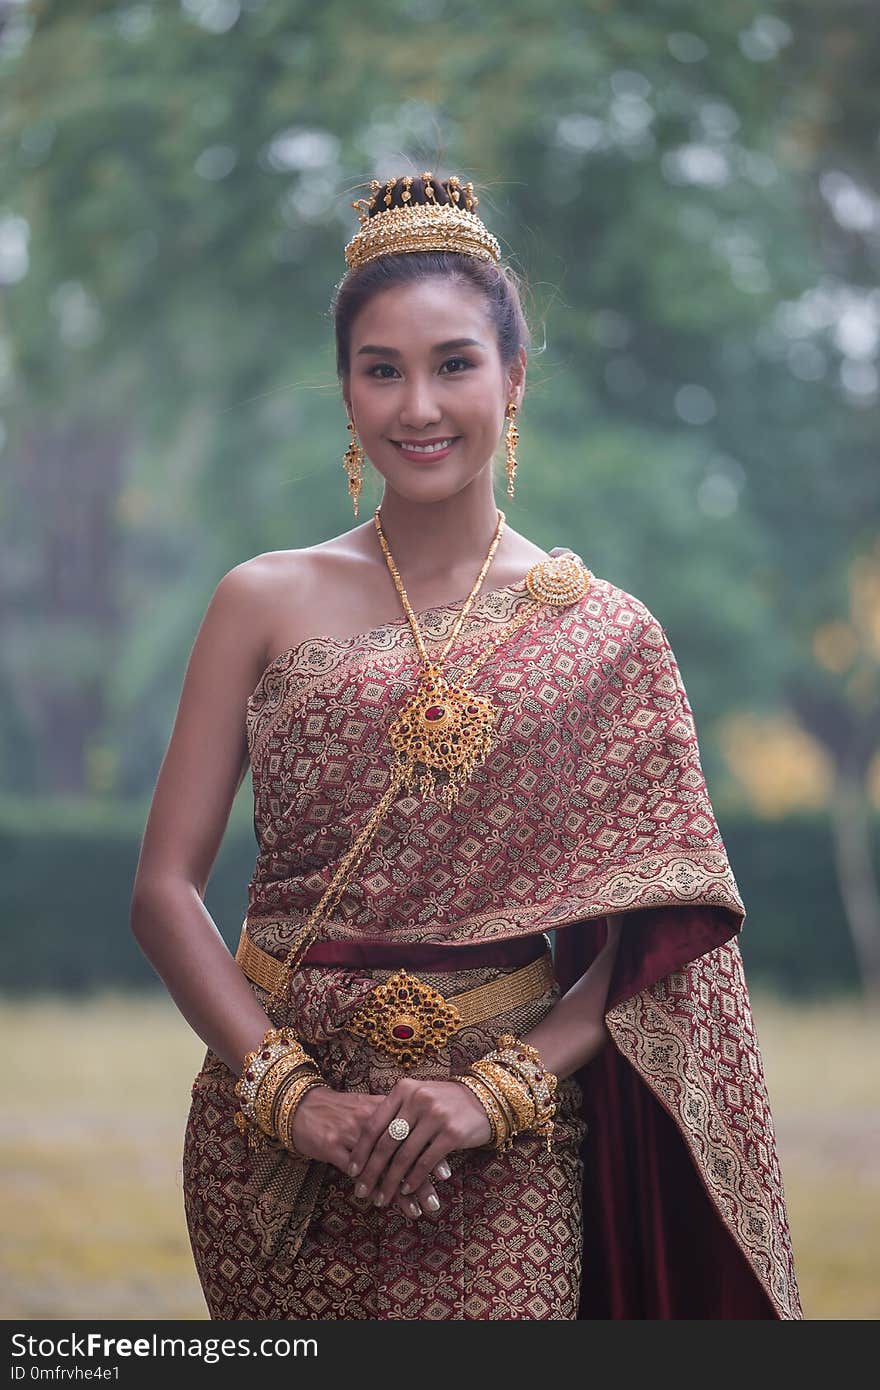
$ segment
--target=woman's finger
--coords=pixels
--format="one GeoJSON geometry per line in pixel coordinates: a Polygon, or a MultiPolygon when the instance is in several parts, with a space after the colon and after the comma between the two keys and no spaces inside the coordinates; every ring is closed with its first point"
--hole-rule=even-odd
{"type": "MultiPolygon", "coordinates": [[[[357,1141],[354,1146],[348,1169],[349,1176],[356,1178],[360,1176],[380,1137],[385,1134],[391,1121],[398,1117],[408,1098],[412,1093],[413,1083],[404,1078],[397,1082],[389,1093],[362,1123],[357,1141]]],[[[394,1145],[395,1141],[386,1134],[390,1145],[394,1145]]]]}
{"type": "Polygon", "coordinates": [[[413,1194],[423,1211],[434,1213],[440,1210],[442,1203],[441,1197],[432,1181],[427,1179],[413,1194]]]}
{"type": "MultiPolygon", "coordinates": [[[[420,1191],[424,1185],[430,1183],[432,1169],[444,1160],[447,1149],[447,1141],[440,1135],[435,1134],[432,1142],[428,1142],[423,1148],[421,1153],[405,1175],[404,1186],[411,1190],[420,1191]]],[[[429,1208],[436,1210],[429,1202],[429,1208]]]]}
{"type": "Polygon", "coordinates": [[[417,1122],[414,1114],[407,1118],[407,1106],[412,1107],[414,1102],[413,1082],[397,1082],[385,1101],[364,1126],[354,1149],[348,1172],[355,1181],[356,1196],[373,1197],[378,1179],[402,1144],[409,1142],[409,1136],[403,1139],[397,1138],[389,1131],[393,1121],[404,1121],[411,1129],[417,1122]]]}
{"type": "Polygon", "coordinates": [[[409,1220],[413,1220],[417,1219],[423,1215],[423,1209],[419,1197],[415,1194],[407,1196],[398,1193],[396,1200],[397,1205],[404,1215],[409,1220]]]}
{"type": "MultiPolygon", "coordinates": [[[[430,1121],[424,1120],[415,1125],[409,1136],[397,1146],[396,1150],[388,1154],[384,1167],[379,1173],[375,1181],[375,1201],[377,1205],[385,1205],[400,1191],[401,1185],[419,1158],[425,1148],[429,1145],[435,1131],[430,1121]]],[[[374,1150],[384,1157],[381,1139],[374,1150]]],[[[373,1161],[371,1157],[363,1176],[369,1172],[373,1161]]]]}
{"type": "MultiPolygon", "coordinates": [[[[433,1169],[428,1179],[434,1182],[444,1182],[450,1179],[451,1175],[451,1169],[447,1158],[445,1157],[438,1162],[432,1165],[433,1169]]],[[[411,1175],[404,1181],[401,1187],[401,1191],[405,1194],[412,1190],[411,1175]]]]}

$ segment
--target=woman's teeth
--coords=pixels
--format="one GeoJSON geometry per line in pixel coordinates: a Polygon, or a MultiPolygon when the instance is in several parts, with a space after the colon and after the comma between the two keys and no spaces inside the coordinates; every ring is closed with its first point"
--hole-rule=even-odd
{"type": "Polygon", "coordinates": [[[421,453],[430,453],[437,452],[449,447],[453,441],[451,438],[435,444],[422,446],[401,441],[396,441],[399,445],[409,451],[421,453]]]}

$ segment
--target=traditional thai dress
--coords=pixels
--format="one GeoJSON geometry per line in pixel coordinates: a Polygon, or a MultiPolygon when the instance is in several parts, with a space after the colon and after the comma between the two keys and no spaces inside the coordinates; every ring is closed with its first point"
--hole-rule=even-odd
{"type": "MultiPolygon", "coordinates": [[[[521,1132],[509,1150],[471,1149],[450,1154],[451,1179],[436,1184],[442,1209],[415,1219],[356,1200],[353,1180],[328,1164],[298,1158],[275,1145],[253,1156],[234,1122],[236,1076],[209,1050],[195,1080],[184,1142],[184,1205],[195,1262],[212,1319],[378,1319],[801,1318],[801,1312],[769,1099],[737,939],[746,915],[707,792],[691,708],[664,628],[640,600],[584,568],[590,581],[581,597],[563,607],[537,601],[526,580],[480,592],[444,662],[450,678],[493,648],[469,683],[498,708],[494,745],[452,808],[409,791],[394,800],[311,951],[293,974],[289,998],[269,1011],[274,1025],[291,1024],[333,1088],[385,1094],[402,1074],[445,1079],[493,1048],[500,1032],[528,1033],[588,967],[606,939],[606,913],[625,914],[604,1020],[611,1039],[593,1062],[559,1084],[554,1142],[521,1132]],[[346,1027],[375,987],[401,965],[449,998],[518,968],[479,957],[502,941],[524,959],[545,949],[552,940],[555,978],[542,997],[460,1031],[410,1071],[346,1027]]],[[[419,680],[421,661],[406,617],[352,637],[307,639],[270,662],[246,705],[258,855],[248,894],[247,936],[281,961],[390,781],[388,726],[419,680]]],[[[440,653],[465,600],[419,614],[426,647],[440,653]]],[[[251,984],[264,1008],[270,993],[251,984]]]]}

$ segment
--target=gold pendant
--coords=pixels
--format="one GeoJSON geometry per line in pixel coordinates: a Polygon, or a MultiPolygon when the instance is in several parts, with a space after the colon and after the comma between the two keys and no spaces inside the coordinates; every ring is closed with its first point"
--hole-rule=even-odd
{"type": "Polygon", "coordinates": [[[476,767],[484,761],[493,744],[492,730],[497,711],[489,700],[446,680],[441,666],[431,663],[422,670],[418,686],[389,730],[390,741],[400,763],[404,764],[402,780],[409,790],[414,790],[417,782],[421,796],[437,796],[447,810],[451,808],[476,767]],[[449,778],[437,788],[435,774],[438,770],[446,772],[449,778]]]}

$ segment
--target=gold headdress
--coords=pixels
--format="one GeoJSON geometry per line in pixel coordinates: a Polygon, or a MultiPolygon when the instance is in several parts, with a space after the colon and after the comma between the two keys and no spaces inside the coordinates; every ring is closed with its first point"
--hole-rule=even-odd
{"type": "Polygon", "coordinates": [[[467,182],[462,192],[459,178],[453,175],[446,181],[450,202],[438,203],[432,182],[433,174],[428,170],[421,175],[425,186],[426,203],[411,204],[412,175],[402,176],[401,206],[391,207],[393,192],[398,180],[392,177],[385,183],[383,200],[387,209],[371,216],[383,187],[379,180],[371,180],[372,199],[359,199],[351,204],[359,213],[361,228],[346,246],[345,255],[349,268],[356,268],[381,255],[435,250],[459,252],[486,261],[500,261],[500,245],[475,212],[479,199],[473,194],[473,183],[467,182]]]}

